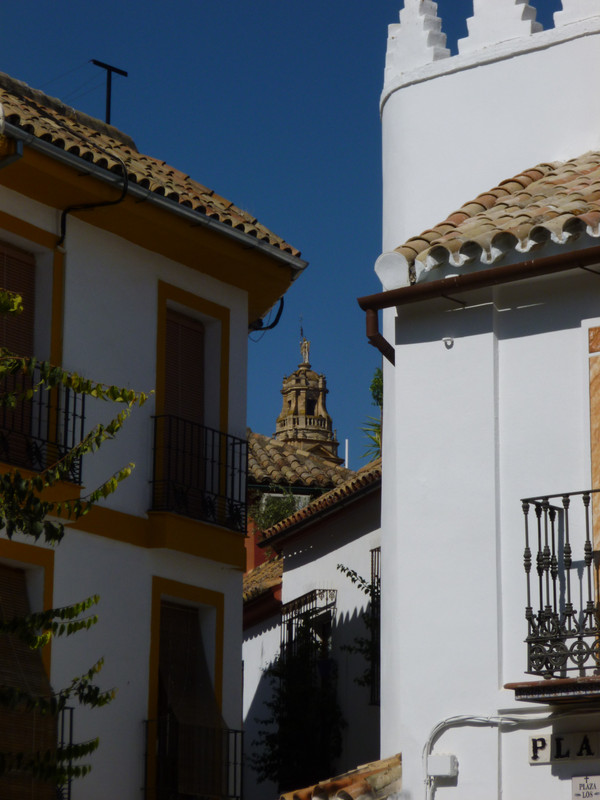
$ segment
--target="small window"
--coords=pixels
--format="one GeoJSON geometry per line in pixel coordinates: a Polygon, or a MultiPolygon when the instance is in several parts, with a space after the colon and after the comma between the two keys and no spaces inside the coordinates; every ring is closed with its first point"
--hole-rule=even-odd
{"type": "Polygon", "coordinates": [[[331,631],[337,595],[336,590],[314,590],[282,606],[281,643],[281,656],[283,660],[292,655],[305,654],[310,662],[328,657],[330,649],[331,631]]]}

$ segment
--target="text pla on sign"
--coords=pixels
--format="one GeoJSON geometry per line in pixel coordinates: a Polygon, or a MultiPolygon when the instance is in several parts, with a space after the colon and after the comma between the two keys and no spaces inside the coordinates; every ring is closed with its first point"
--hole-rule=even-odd
{"type": "Polygon", "coordinates": [[[544,734],[540,733],[529,738],[529,763],[533,765],[590,759],[600,759],[600,732],[570,732],[568,733],[544,734]]]}

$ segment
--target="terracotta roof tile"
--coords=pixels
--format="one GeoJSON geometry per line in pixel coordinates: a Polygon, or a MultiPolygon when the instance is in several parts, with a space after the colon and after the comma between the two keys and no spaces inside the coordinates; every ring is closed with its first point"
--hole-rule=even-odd
{"type": "Polygon", "coordinates": [[[243,600],[247,601],[263,593],[269,589],[281,583],[283,568],[283,559],[279,556],[264,562],[250,571],[244,576],[243,583],[243,600]]]}
{"type": "Polygon", "coordinates": [[[408,262],[413,281],[418,280],[421,273],[449,262],[457,266],[480,258],[488,262],[496,262],[508,251],[516,249],[526,251],[549,240],[561,245],[584,232],[593,237],[600,237],[600,152],[590,152],[569,161],[540,164],[504,181],[461,207],[441,223],[399,246],[397,250],[408,262]],[[500,234],[508,234],[507,238],[498,238],[500,234]]]}
{"type": "Polygon", "coordinates": [[[337,777],[322,781],[315,785],[293,791],[287,792],[281,796],[281,800],[357,800],[361,798],[368,800],[385,800],[391,795],[399,792],[401,787],[402,765],[401,754],[392,757],[364,765],[337,777]]]}
{"type": "Polygon", "coordinates": [[[327,490],[342,484],[355,474],[352,471],[309,452],[289,442],[282,442],[248,430],[248,476],[250,484],[266,486],[272,484],[294,487],[327,490]]]}
{"type": "Polygon", "coordinates": [[[264,531],[264,538],[269,539],[279,535],[299,524],[304,522],[324,511],[333,507],[342,501],[348,499],[380,481],[381,477],[381,459],[377,459],[364,467],[343,483],[334,489],[319,497],[268,529],[264,531]]]}
{"type": "Polygon", "coordinates": [[[173,202],[220,221],[294,256],[300,256],[299,251],[271,232],[251,215],[161,160],[139,153],[132,139],[114,127],[65,105],[58,99],[50,97],[0,72],[0,102],[3,106],[7,122],[47,142],[105,170],[121,173],[124,162],[129,180],[173,202]]]}

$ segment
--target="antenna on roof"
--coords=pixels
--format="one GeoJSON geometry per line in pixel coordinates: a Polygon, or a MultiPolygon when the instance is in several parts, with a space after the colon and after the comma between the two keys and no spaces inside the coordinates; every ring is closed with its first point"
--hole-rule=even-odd
{"type": "Polygon", "coordinates": [[[301,341],[304,337],[303,326],[303,319],[302,314],[299,318],[300,324],[300,335],[301,341]]]}
{"type": "Polygon", "coordinates": [[[111,94],[112,72],[116,73],[125,77],[128,77],[128,73],[125,71],[95,59],[91,59],[91,63],[104,69],[107,71],[106,105],[106,109],[105,120],[108,125],[111,121],[111,94]]]}

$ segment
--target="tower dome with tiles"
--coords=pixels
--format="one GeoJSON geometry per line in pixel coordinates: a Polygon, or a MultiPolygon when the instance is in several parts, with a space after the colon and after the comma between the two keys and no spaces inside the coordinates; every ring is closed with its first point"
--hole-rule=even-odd
{"type": "Polygon", "coordinates": [[[332,420],[326,408],[327,389],[325,376],[312,370],[309,360],[310,350],[310,342],[302,335],[300,346],[302,360],[297,369],[288,376],[284,377],[281,392],[283,396],[282,411],[277,419],[274,439],[294,444],[309,452],[339,464],[343,461],[338,455],[338,443],[335,432],[332,427],[332,420]]]}

